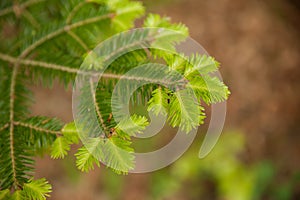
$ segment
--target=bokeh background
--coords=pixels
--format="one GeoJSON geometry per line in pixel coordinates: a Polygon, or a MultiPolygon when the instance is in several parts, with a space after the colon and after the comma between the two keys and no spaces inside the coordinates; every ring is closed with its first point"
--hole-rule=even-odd
{"type": "MultiPolygon", "coordinates": [[[[36,177],[46,177],[53,186],[52,200],[70,199],[75,200],[109,200],[113,199],[130,200],[150,200],[155,199],[164,200],[187,200],[212,199],[225,200],[270,199],[274,200],[300,199],[300,45],[300,4],[298,0],[165,0],[157,1],[145,0],[147,11],[171,17],[172,21],[185,23],[189,28],[191,37],[197,41],[213,56],[222,64],[221,71],[225,83],[229,85],[232,94],[228,101],[227,118],[223,133],[213,152],[204,159],[200,160],[197,156],[206,127],[200,129],[198,138],[189,150],[177,162],[166,168],[156,172],[144,174],[130,174],[126,176],[117,175],[103,167],[87,174],[78,172],[75,166],[74,157],[70,156],[61,161],[53,160],[46,156],[37,160],[36,177]]],[[[66,91],[60,85],[55,84],[53,89],[46,89],[35,86],[31,86],[37,99],[32,109],[34,115],[39,114],[58,117],[67,122],[72,121],[71,98],[71,90],[66,91]]]]}

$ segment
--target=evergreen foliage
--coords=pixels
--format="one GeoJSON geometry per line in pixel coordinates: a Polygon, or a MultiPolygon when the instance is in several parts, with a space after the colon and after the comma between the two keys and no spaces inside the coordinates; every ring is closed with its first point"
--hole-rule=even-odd
{"type": "MultiPolygon", "coordinates": [[[[0,29],[1,33],[0,58],[0,199],[46,199],[51,191],[51,186],[45,178],[33,180],[34,163],[33,158],[38,155],[49,153],[53,159],[64,158],[74,143],[79,143],[79,139],[82,135],[76,128],[74,122],[64,125],[60,120],[42,116],[31,116],[29,108],[33,101],[32,93],[26,88],[30,84],[41,84],[47,87],[51,87],[54,80],[58,79],[63,84],[67,86],[74,83],[75,77],[84,59],[90,58],[94,62],[92,51],[96,45],[119,32],[133,28],[135,19],[144,16],[144,8],[141,3],[127,0],[70,0],[66,1],[58,0],[26,0],[10,1],[6,0],[0,2],[0,29]]],[[[186,57],[155,49],[142,50],[138,49],[125,54],[119,53],[104,62],[109,63],[109,68],[104,73],[98,85],[90,84],[90,88],[86,88],[87,98],[92,98],[94,103],[93,110],[102,129],[86,141],[90,144],[80,147],[75,155],[77,159],[76,164],[80,171],[89,171],[94,169],[94,165],[100,166],[99,159],[105,163],[117,173],[125,173],[134,168],[134,158],[132,154],[131,137],[141,133],[148,124],[147,117],[134,114],[117,123],[111,115],[110,103],[113,90],[122,74],[139,65],[149,63],[154,60],[162,60],[173,70],[177,70],[185,79],[184,90],[172,90],[157,82],[138,89],[132,101],[137,102],[147,103],[149,111],[153,111],[156,115],[160,113],[167,115],[170,124],[187,132],[203,123],[204,111],[201,105],[201,100],[208,104],[226,100],[229,94],[229,90],[222,81],[210,74],[219,68],[219,63],[212,58],[204,55],[197,55],[186,57]],[[95,90],[95,94],[90,93],[95,90]]],[[[188,36],[188,29],[182,24],[172,24],[168,18],[163,18],[158,15],[151,14],[146,17],[143,27],[158,27],[172,29],[184,36],[188,36]]],[[[185,39],[174,35],[163,35],[155,41],[151,41],[149,34],[136,32],[132,39],[145,43],[153,42],[167,49],[174,49],[174,44],[185,39]]],[[[103,54],[110,53],[121,47],[130,50],[132,41],[130,37],[125,39],[118,43],[108,43],[103,54]]],[[[155,79],[158,75],[149,67],[152,76],[148,77],[138,74],[133,74],[128,80],[139,82],[142,78],[155,79]]],[[[87,66],[87,70],[97,70],[97,65],[93,65],[91,69],[87,66]]]]}

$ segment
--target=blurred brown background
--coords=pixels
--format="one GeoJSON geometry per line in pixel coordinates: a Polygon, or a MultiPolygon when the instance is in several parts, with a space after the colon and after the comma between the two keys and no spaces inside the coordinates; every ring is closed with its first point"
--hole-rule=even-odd
{"type": "MultiPolygon", "coordinates": [[[[299,1],[267,0],[175,0],[152,1],[148,0],[144,2],[148,11],[171,17],[173,22],[182,22],[189,27],[191,37],[197,41],[213,56],[222,64],[221,72],[225,82],[229,87],[232,93],[228,101],[227,119],[224,131],[237,128],[245,136],[246,146],[241,160],[246,163],[252,163],[267,160],[271,161],[276,168],[276,180],[280,182],[287,180],[300,169],[300,77],[300,7],[299,1]]],[[[88,174],[78,174],[73,167],[74,163],[73,158],[69,158],[65,161],[54,161],[47,158],[38,159],[37,166],[37,176],[45,176],[53,185],[52,199],[87,199],[126,199],[130,200],[141,199],[150,199],[149,194],[151,182],[151,174],[121,176],[113,175],[103,167],[88,174]],[[106,191],[106,185],[113,181],[122,182],[122,185],[106,191]]],[[[33,108],[34,114],[41,114],[60,117],[67,122],[72,121],[71,98],[71,90],[67,92],[57,84],[52,91],[34,87],[36,98],[36,103],[33,108]]],[[[300,189],[295,187],[290,198],[295,199],[300,199],[300,189]]],[[[191,199],[183,196],[171,197],[169,199],[191,199]]]]}

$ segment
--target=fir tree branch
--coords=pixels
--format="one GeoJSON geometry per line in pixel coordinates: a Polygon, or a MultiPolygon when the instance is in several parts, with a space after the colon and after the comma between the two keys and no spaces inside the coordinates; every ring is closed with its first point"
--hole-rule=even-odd
{"type": "Polygon", "coordinates": [[[6,54],[0,53],[0,59],[3,59],[1,60],[9,62],[13,64],[19,62],[20,64],[33,66],[46,68],[49,69],[58,70],[64,72],[73,73],[77,73],[78,71],[78,69],[76,69],[66,66],[54,64],[49,63],[45,62],[32,60],[26,59],[19,59],[6,54]]]}
{"type": "Polygon", "coordinates": [[[0,17],[1,17],[8,14],[12,12],[15,12],[16,8],[16,6],[17,6],[18,10],[22,10],[26,8],[31,6],[32,5],[42,2],[46,1],[44,0],[30,0],[28,1],[23,3],[19,5],[14,5],[13,5],[10,7],[6,8],[2,10],[0,10],[0,17]]]}
{"type": "Polygon", "coordinates": [[[90,80],[90,86],[91,92],[93,99],[94,104],[96,111],[96,113],[98,117],[102,127],[103,127],[104,131],[104,133],[108,133],[109,132],[109,128],[107,127],[105,123],[102,115],[98,104],[97,101],[95,93],[95,89],[94,84],[92,78],[90,80]]]}
{"type": "MultiPolygon", "coordinates": [[[[1,60],[9,62],[13,64],[19,62],[20,64],[33,66],[37,67],[41,67],[49,69],[56,70],[69,73],[79,73],[83,75],[99,75],[95,72],[91,72],[81,71],[78,69],[67,66],[60,65],[48,63],[46,62],[32,60],[26,59],[20,59],[10,56],[9,55],[0,53],[0,59],[3,59],[1,60]]],[[[108,73],[103,73],[101,77],[105,78],[120,79],[122,78],[126,79],[126,76],[116,74],[108,73]]],[[[127,78],[134,79],[133,77],[129,77],[127,78]]],[[[136,78],[139,79],[141,79],[137,77],[134,78],[136,78]]]]}
{"type": "MultiPolygon", "coordinates": [[[[104,73],[100,74],[96,72],[93,72],[81,71],[78,69],[67,66],[49,63],[27,59],[20,59],[13,57],[9,55],[0,53],[0,59],[11,63],[14,64],[19,62],[20,64],[33,66],[36,67],[40,67],[49,69],[56,70],[63,72],[72,73],[78,73],[84,75],[96,76],[101,75],[101,78],[114,79],[122,79],[136,81],[144,81],[153,83],[158,81],[156,79],[152,79],[143,77],[132,76],[115,74],[111,73],[104,73]]],[[[160,83],[164,85],[165,83],[165,85],[176,84],[171,82],[160,80],[160,83]]]]}
{"type": "Polygon", "coordinates": [[[48,41],[62,34],[63,33],[71,31],[73,29],[78,28],[82,26],[97,22],[108,18],[112,18],[114,15],[114,13],[108,13],[108,14],[100,16],[89,18],[86,19],[75,23],[70,25],[67,25],[45,36],[35,42],[29,46],[24,50],[20,56],[21,58],[25,58],[28,55],[35,49],[39,46],[48,41]]]}
{"type": "Polygon", "coordinates": [[[6,124],[1,127],[0,128],[0,132],[9,127],[9,123],[6,124]]]}
{"type": "MultiPolygon", "coordinates": [[[[81,2],[73,8],[73,9],[69,14],[67,18],[66,23],[68,25],[70,25],[72,20],[75,15],[82,7],[88,3],[87,1],[82,1],[84,2],[81,2]]],[[[73,31],[69,31],[68,34],[83,47],[83,49],[87,51],[88,53],[89,49],[88,46],[83,42],[81,38],[76,35],[73,31]]]]}
{"type": "Polygon", "coordinates": [[[62,135],[61,131],[57,131],[51,130],[44,128],[40,128],[42,127],[35,126],[31,124],[18,121],[16,121],[12,123],[16,126],[20,126],[28,128],[36,131],[43,132],[47,134],[55,134],[56,136],[60,136],[62,135]]]}
{"type": "Polygon", "coordinates": [[[16,64],[13,69],[12,78],[11,76],[10,94],[9,110],[10,116],[10,129],[9,134],[10,150],[10,154],[12,162],[12,166],[13,184],[14,188],[17,189],[19,184],[16,175],[16,167],[14,151],[14,123],[13,125],[14,117],[14,109],[15,91],[16,79],[17,75],[18,65],[16,64]]]}
{"type": "Polygon", "coordinates": [[[67,25],[43,37],[32,44],[24,50],[14,63],[13,71],[11,79],[10,92],[10,102],[9,106],[10,120],[10,130],[9,135],[10,135],[9,139],[10,143],[10,153],[12,164],[12,171],[13,185],[14,189],[18,189],[19,185],[17,178],[16,165],[15,157],[14,152],[14,113],[15,87],[18,70],[20,64],[20,60],[24,58],[32,52],[32,51],[45,42],[56,37],[65,32],[68,32],[73,29],[92,23],[114,16],[111,13],[106,15],[91,18],[69,25],[67,25]]]}
{"type": "Polygon", "coordinates": [[[89,2],[86,1],[84,1],[76,5],[73,9],[69,14],[67,18],[66,22],[68,25],[71,24],[71,20],[72,20],[74,16],[80,9],[81,8],[86,4],[89,2]]]}
{"type": "Polygon", "coordinates": [[[40,26],[40,25],[37,21],[32,15],[32,14],[25,9],[24,9],[22,14],[23,14],[24,17],[31,23],[34,28],[38,29],[40,26]]]}
{"type": "Polygon", "coordinates": [[[88,52],[90,51],[87,45],[83,42],[81,38],[76,35],[73,31],[69,31],[68,33],[74,40],[80,44],[80,47],[81,45],[83,49],[88,52]]]}
{"type": "MultiPolygon", "coordinates": [[[[151,90],[153,84],[174,86],[178,89],[189,87],[196,90],[197,97],[202,98],[208,102],[216,102],[226,99],[229,93],[221,81],[208,78],[211,82],[205,87],[206,80],[194,77],[195,68],[191,65],[191,71],[187,71],[188,78],[182,71],[183,78],[178,78],[160,73],[149,66],[148,72],[131,74],[124,71],[142,64],[149,64],[157,55],[144,46],[153,43],[153,48],[162,49],[173,51],[173,45],[182,40],[181,36],[168,31],[149,32],[139,31],[121,35],[120,41],[115,42],[109,40],[103,50],[94,52],[97,57],[101,51],[99,62],[94,62],[85,69],[79,69],[83,57],[82,52],[89,53],[101,39],[99,35],[109,36],[120,31],[127,30],[132,27],[136,18],[140,17],[144,11],[142,5],[138,2],[131,2],[127,0],[122,0],[115,2],[92,0],[52,1],[50,7],[48,1],[42,0],[17,0],[1,4],[6,6],[0,12],[0,17],[3,23],[10,23],[21,26],[25,19],[25,25],[18,28],[11,41],[5,41],[2,50],[8,54],[0,53],[0,60],[4,61],[5,70],[0,69],[1,75],[4,74],[4,83],[0,88],[4,95],[4,102],[0,105],[4,118],[0,126],[1,137],[0,166],[0,190],[5,189],[15,193],[13,198],[38,199],[44,199],[51,189],[46,181],[33,181],[29,180],[33,167],[33,158],[39,150],[45,150],[54,144],[58,144],[58,151],[54,151],[53,158],[64,157],[71,144],[78,142],[78,135],[74,137],[72,131],[77,129],[74,124],[70,134],[64,130],[62,123],[58,120],[39,116],[33,117],[28,117],[29,99],[27,88],[23,87],[26,80],[33,77],[43,81],[51,83],[54,78],[59,77],[66,85],[73,81],[76,74],[85,75],[90,78],[90,82],[87,86],[85,93],[92,98],[96,115],[106,138],[97,137],[93,143],[97,159],[91,153],[89,148],[78,153],[78,168],[85,170],[90,169],[94,162],[99,163],[100,158],[117,172],[126,172],[133,167],[133,158],[130,137],[142,131],[147,123],[146,117],[130,117],[134,125],[125,120],[117,125],[112,116],[110,107],[111,88],[117,81],[107,81],[108,87],[104,86],[100,89],[97,84],[92,78],[115,79],[123,79],[134,82],[146,82],[151,83],[151,90]],[[106,64],[110,66],[106,72],[100,73],[96,70],[106,64]],[[50,8],[48,13],[40,13],[40,8],[46,6],[50,8]],[[99,3],[98,7],[93,5],[89,7],[89,3],[99,3]],[[112,127],[116,134],[109,135],[112,127]],[[146,57],[142,49],[146,50],[146,57]],[[20,74],[25,70],[26,74],[20,74]]],[[[180,91],[170,94],[159,86],[153,100],[151,109],[159,111],[166,110],[170,113],[170,124],[179,127],[187,132],[198,125],[203,121],[193,120],[198,118],[196,110],[203,114],[201,105],[191,106],[196,102],[187,94],[183,96],[176,96],[180,91]],[[185,107],[181,109],[183,102],[185,107]],[[158,104],[162,108],[156,108],[158,104]]],[[[144,27],[160,27],[164,29],[171,29],[187,36],[187,29],[183,24],[172,25],[166,18],[162,19],[158,16],[151,16],[144,27]]],[[[206,67],[202,71],[209,72],[216,68],[207,66],[203,59],[197,60],[190,61],[198,61],[199,67],[206,67]]],[[[141,92],[143,96],[150,95],[147,88],[141,92]]]]}

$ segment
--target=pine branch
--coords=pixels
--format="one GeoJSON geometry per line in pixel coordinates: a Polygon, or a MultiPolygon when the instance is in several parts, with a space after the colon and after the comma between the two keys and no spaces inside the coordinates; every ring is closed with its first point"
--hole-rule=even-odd
{"type": "Polygon", "coordinates": [[[61,131],[56,131],[49,129],[44,128],[32,125],[33,124],[27,123],[22,122],[16,121],[12,123],[16,126],[20,126],[28,128],[35,131],[42,132],[48,134],[56,134],[54,135],[59,136],[61,135],[61,131]]]}
{"type": "Polygon", "coordinates": [[[115,15],[112,13],[111,13],[104,15],[86,19],[70,25],[66,25],[63,27],[59,29],[54,31],[43,37],[38,40],[25,49],[20,56],[20,58],[23,58],[30,54],[31,52],[39,46],[48,41],[66,32],[68,32],[72,30],[73,29],[78,28],[82,26],[97,22],[108,18],[111,18],[115,15]]]}
{"type": "Polygon", "coordinates": [[[198,126],[203,123],[204,116],[203,109],[199,104],[197,99],[194,97],[193,92],[192,92],[187,89],[183,90],[181,90],[173,93],[172,97],[171,97],[170,101],[169,110],[168,108],[169,114],[168,119],[170,124],[174,127],[178,127],[183,131],[187,133],[191,132],[190,131],[198,126]]]}
{"type": "Polygon", "coordinates": [[[34,28],[38,29],[40,26],[39,22],[37,22],[37,21],[32,15],[32,14],[25,9],[22,11],[23,16],[29,21],[29,22],[34,28]]]}
{"type": "Polygon", "coordinates": [[[0,181],[0,189],[10,189],[14,190],[22,188],[22,184],[26,181],[27,175],[25,174],[32,170],[32,161],[29,156],[29,152],[27,148],[26,143],[24,143],[22,135],[18,135],[19,131],[14,125],[13,122],[17,119],[23,118],[27,114],[27,110],[28,92],[20,82],[20,78],[17,77],[17,71],[15,66],[12,70],[9,68],[2,68],[0,71],[2,79],[0,89],[2,97],[0,101],[1,121],[8,123],[8,130],[4,129],[2,130],[0,144],[1,149],[0,154],[0,166],[1,164],[0,173],[1,178],[0,181]],[[7,73],[5,78],[2,73],[7,73]]]}
{"type": "Polygon", "coordinates": [[[81,2],[75,6],[71,12],[69,14],[66,20],[66,24],[69,24],[67,25],[71,24],[71,21],[76,13],[85,5],[87,4],[87,1],[82,1],[84,2],[81,2]]]}
{"type": "Polygon", "coordinates": [[[4,130],[10,126],[8,122],[7,124],[6,124],[1,127],[0,128],[0,132],[4,130]]]}
{"type": "Polygon", "coordinates": [[[74,73],[75,75],[78,71],[78,69],[75,69],[71,67],[61,65],[53,64],[45,62],[32,60],[26,59],[22,59],[13,57],[6,54],[0,53],[0,59],[2,59],[4,61],[11,62],[9,63],[15,64],[17,63],[29,66],[42,67],[47,69],[51,69],[60,71],[70,73],[74,73]]]}
{"type": "Polygon", "coordinates": [[[95,154],[99,155],[99,138],[91,140],[88,143],[88,145],[86,145],[78,149],[77,153],[75,154],[76,158],[76,165],[78,169],[84,172],[87,172],[94,169],[94,164],[96,164],[99,168],[100,164],[99,159],[95,158],[94,156],[95,154]]]}
{"type": "Polygon", "coordinates": [[[66,125],[65,125],[62,130],[61,129],[62,134],[61,136],[56,138],[52,145],[51,150],[51,154],[50,152],[51,158],[56,159],[63,158],[67,155],[71,145],[73,144],[77,144],[79,142],[79,138],[77,130],[74,123],[70,123],[66,125]]]}
{"type": "MultiPolygon", "coordinates": [[[[168,18],[149,14],[145,21],[144,27],[161,27],[160,31],[133,31],[128,34],[121,34],[118,41],[106,39],[120,31],[127,30],[133,27],[134,20],[144,14],[144,9],[140,2],[132,2],[128,0],[108,1],[97,0],[83,1],[79,0],[61,1],[29,0],[23,3],[4,2],[0,5],[4,7],[0,12],[1,24],[8,18],[17,26],[16,38],[5,38],[0,46],[1,51],[9,54],[0,53],[0,62],[3,66],[0,70],[0,93],[4,97],[0,99],[0,130],[1,134],[0,147],[0,190],[0,197],[16,199],[45,199],[52,188],[45,179],[32,181],[33,162],[32,158],[45,150],[51,150],[51,158],[64,158],[70,149],[71,144],[78,143],[80,135],[89,131],[87,144],[78,150],[76,164],[80,170],[87,171],[91,169],[101,161],[118,173],[126,173],[134,167],[134,157],[132,151],[130,137],[141,133],[148,124],[146,117],[134,115],[125,117],[117,124],[110,105],[113,90],[117,82],[134,87],[142,83],[147,85],[139,88],[135,95],[148,99],[152,96],[148,105],[148,110],[152,110],[157,114],[166,111],[169,123],[187,132],[202,123],[204,118],[203,109],[200,105],[200,99],[204,100],[207,104],[226,100],[229,94],[229,90],[221,80],[211,77],[209,73],[214,72],[220,65],[213,58],[199,55],[179,58],[171,54],[176,54],[175,45],[184,39],[188,34],[188,28],[181,24],[172,24],[168,18]],[[79,133],[74,124],[68,124],[64,128],[59,120],[42,117],[29,117],[28,104],[31,100],[28,95],[29,91],[24,87],[31,78],[39,78],[43,83],[52,82],[56,77],[67,85],[74,80],[77,74],[90,78],[88,83],[82,92],[83,96],[79,106],[79,117],[86,129],[79,133]],[[97,85],[92,82],[93,77],[98,78],[102,67],[108,65],[107,71],[100,74],[102,79],[97,85]],[[153,60],[165,61],[169,68],[163,69],[163,66],[150,64],[153,60]],[[90,50],[103,41],[101,49],[90,50]],[[99,122],[105,133],[104,137],[100,135],[99,122]],[[143,71],[133,70],[141,65],[145,67],[143,71]],[[190,90],[195,90],[196,98],[192,98],[190,90]],[[37,11],[41,8],[48,10],[42,14],[37,11]],[[14,191],[13,196],[5,191],[9,190],[14,191]],[[97,120],[89,120],[96,114],[97,120]],[[84,66],[79,69],[83,61],[84,66]]],[[[131,97],[128,91],[122,90],[120,95],[131,97]]],[[[133,96],[131,100],[137,104],[138,98],[133,96]]],[[[124,102],[116,106],[122,107],[124,102]]]]}
{"type": "Polygon", "coordinates": [[[158,88],[153,91],[152,92],[152,97],[148,102],[148,106],[147,110],[149,111],[153,111],[155,115],[161,114],[166,115],[167,113],[166,109],[168,108],[168,101],[169,97],[166,91],[160,86],[158,88]]]}
{"type": "Polygon", "coordinates": [[[227,99],[230,93],[230,92],[227,86],[220,80],[216,77],[212,77],[208,75],[204,75],[202,76],[197,76],[193,77],[187,86],[189,88],[193,90],[198,97],[198,98],[202,99],[205,103],[209,104],[214,103],[221,102],[227,99]]]}
{"type": "Polygon", "coordinates": [[[16,12],[16,10],[22,10],[26,9],[26,8],[38,3],[43,2],[45,2],[45,0],[30,0],[25,2],[21,4],[18,4],[20,5],[15,4],[9,7],[5,8],[1,10],[0,11],[0,17],[4,16],[5,15],[9,14],[13,12],[16,12]]]}
{"type": "Polygon", "coordinates": [[[33,180],[32,180],[28,183],[24,184],[24,185],[22,193],[23,198],[27,199],[38,200],[46,200],[46,196],[47,197],[51,196],[48,194],[52,191],[52,187],[45,178],[41,178],[43,179],[33,180]]]}
{"type": "Polygon", "coordinates": [[[93,101],[95,108],[98,119],[99,120],[104,131],[104,133],[110,132],[109,131],[109,130],[105,123],[104,124],[104,120],[99,107],[97,102],[95,92],[96,92],[93,81],[94,80],[90,79],[90,90],[93,100],[93,101]]]}
{"type": "Polygon", "coordinates": [[[90,50],[86,44],[73,32],[72,31],[68,31],[68,33],[74,40],[80,44],[80,47],[81,45],[83,49],[87,52],[91,51],[90,50]]]}
{"type": "MultiPolygon", "coordinates": [[[[79,74],[89,76],[93,76],[97,77],[97,76],[101,75],[101,78],[114,79],[121,79],[135,81],[158,82],[158,79],[153,79],[145,77],[137,76],[130,76],[117,74],[109,73],[99,73],[92,71],[91,72],[84,70],[75,69],[71,67],[67,66],[54,64],[45,62],[32,60],[28,59],[20,59],[10,56],[6,54],[0,53],[0,58],[1,60],[9,62],[13,64],[17,64],[18,63],[24,65],[38,67],[55,70],[72,74],[79,74]]],[[[174,85],[176,83],[162,80],[159,82],[162,84],[170,85],[174,85]]],[[[112,57],[120,52],[116,52],[113,54],[111,54],[112,57]]]]}
{"type": "MultiPolygon", "coordinates": [[[[23,114],[19,116],[17,111],[20,107],[20,101],[16,102],[16,99],[23,96],[19,94],[20,88],[17,87],[17,83],[22,84],[21,80],[17,80],[17,76],[21,76],[20,69],[23,65],[30,66],[41,66],[45,69],[50,69],[60,71],[65,71],[74,74],[78,72],[78,70],[73,68],[47,62],[30,60],[24,59],[28,56],[35,50],[47,42],[67,33],[78,43],[82,46],[84,50],[88,51],[88,45],[83,43],[83,40],[72,30],[107,19],[109,19],[115,16],[115,11],[111,11],[103,15],[93,16],[71,23],[72,19],[76,14],[80,6],[75,6],[67,19],[66,24],[53,30],[33,41],[25,40],[24,48],[18,57],[13,57],[9,55],[2,54],[0,55],[1,59],[8,62],[13,65],[11,69],[10,79],[5,81],[9,83],[8,96],[5,100],[8,100],[8,111],[2,109],[7,104],[1,104],[1,112],[7,112],[8,116],[7,122],[1,129],[2,132],[7,128],[9,128],[8,134],[10,160],[0,171],[2,177],[7,172],[11,173],[12,183],[9,181],[10,177],[1,179],[0,184],[4,189],[13,186],[13,190],[21,189],[23,188],[26,192],[26,185],[24,185],[27,170],[26,165],[33,163],[28,157],[27,150],[31,149],[29,148],[23,149],[25,154],[21,154],[19,151],[21,147],[20,144],[25,146],[28,145],[28,140],[24,138],[26,135],[34,133],[44,133],[58,136],[61,132],[57,130],[48,129],[37,120],[32,123],[20,120],[25,117],[23,114]],[[23,130],[26,130],[24,135],[20,134],[23,130]]],[[[6,8],[0,12],[0,17],[14,11],[16,15],[21,16],[31,23],[35,29],[39,28],[39,22],[25,8],[42,1],[27,1],[26,3],[19,5],[14,5],[10,8],[6,8]]],[[[138,7],[133,8],[135,9],[124,9],[117,12],[121,15],[126,15],[126,13],[133,13],[138,7]]],[[[120,75],[111,74],[107,74],[107,78],[120,78],[120,75]]],[[[17,197],[22,192],[16,191],[14,195],[17,197]]],[[[5,157],[5,151],[0,154],[1,158],[5,157]]],[[[22,32],[25,36],[31,30],[22,32]]],[[[7,89],[1,86],[1,90],[6,91],[7,89]]],[[[1,144],[1,148],[6,148],[6,147],[1,144]]],[[[1,143],[5,144],[4,138],[1,143]]],[[[32,39],[32,34],[28,36],[32,39]]],[[[14,45],[17,47],[20,45],[16,44],[14,45]]],[[[118,5],[114,8],[118,9],[118,5]]],[[[43,197],[40,195],[39,199],[43,197]]]]}
{"type": "Polygon", "coordinates": [[[115,131],[120,134],[120,132],[123,132],[130,136],[136,136],[137,134],[141,134],[142,132],[149,123],[148,122],[146,117],[142,116],[138,116],[134,114],[130,117],[125,118],[120,121],[115,128],[115,131]]]}
{"type": "Polygon", "coordinates": [[[16,166],[14,144],[14,108],[15,92],[15,88],[17,72],[18,67],[16,64],[13,69],[12,78],[11,76],[10,95],[10,104],[9,108],[10,118],[9,138],[10,146],[10,153],[12,165],[13,185],[16,190],[19,186],[20,186],[16,176],[16,166]]]}

